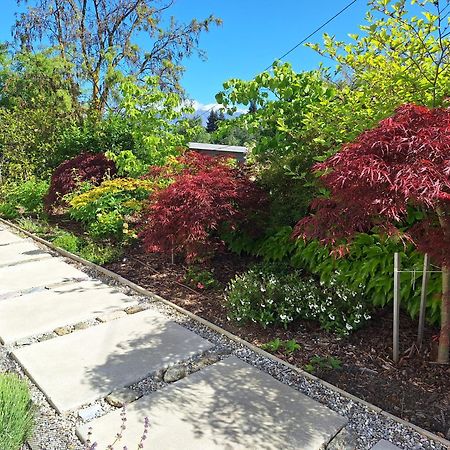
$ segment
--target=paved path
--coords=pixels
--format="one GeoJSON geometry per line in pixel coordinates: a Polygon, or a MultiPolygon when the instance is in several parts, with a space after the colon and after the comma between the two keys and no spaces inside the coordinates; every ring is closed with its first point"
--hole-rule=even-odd
{"type": "MultiPolygon", "coordinates": [[[[44,251],[31,241],[20,237],[0,226],[0,341],[13,347],[13,355],[59,413],[64,414],[78,411],[84,407],[168,367],[211,349],[213,344],[155,311],[134,309],[136,300],[96,280],[91,279],[83,272],[44,251]],[[50,335],[54,330],[58,336],[38,342],[34,337],[50,335]]],[[[347,423],[345,418],[234,356],[230,357],[206,366],[197,372],[132,402],[127,408],[127,426],[123,437],[129,448],[136,448],[143,429],[143,418],[148,417],[151,425],[145,449],[224,449],[291,449],[314,450],[323,449],[347,423]]],[[[93,439],[103,446],[110,443],[121,424],[120,409],[115,409],[78,427],[77,434],[84,442],[91,426],[93,439]]],[[[376,449],[391,448],[381,441],[376,449]]]]}

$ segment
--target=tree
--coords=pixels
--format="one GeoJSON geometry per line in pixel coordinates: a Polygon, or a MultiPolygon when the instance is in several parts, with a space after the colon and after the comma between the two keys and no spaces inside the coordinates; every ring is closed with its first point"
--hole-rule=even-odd
{"type": "Polygon", "coordinates": [[[174,165],[175,172],[171,173],[166,166],[164,177],[174,180],[169,186],[158,191],[152,196],[152,201],[143,212],[144,220],[140,236],[147,251],[156,252],[181,253],[189,263],[197,259],[205,259],[212,256],[214,252],[222,243],[219,237],[219,231],[234,229],[247,222],[250,227],[255,228],[254,216],[263,208],[264,194],[242,169],[224,158],[211,157],[194,152],[189,152],[184,156],[177,159],[178,164],[174,165]]]}
{"type": "Polygon", "coordinates": [[[375,227],[390,235],[395,235],[414,242],[420,251],[429,253],[434,261],[442,266],[441,334],[439,342],[438,363],[449,363],[450,314],[450,110],[442,108],[433,109],[409,104],[399,108],[393,116],[384,120],[375,128],[363,133],[352,143],[345,145],[340,152],[314,167],[321,175],[321,183],[331,192],[329,197],[316,199],[311,206],[316,211],[315,215],[302,219],[296,226],[294,237],[317,238],[323,243],[335,245],[338,253],[345,252],[345,246],[356,233],[368,231],[375,227]],[[404,233],[399,231],[399,222],[406,218],[410,206],[421,209],[424,217],[404,233]]]}
{"type": "Polygon", "coordinates": [[[395,108],[403,103],[412,102],[433,107],[442,106],[450,91],[450,76],[449,72],[450,56],[450,30],[447,10],[449,6],[447,0],[370,0],[368,3],[371,9],[366,15],[366,24],[360,27],[362,34],[351,34],[352,42],[337,41],[334,37],[324,34],[324,45],[308,44],[325,57],[335,60],[338,64],[338,73],[366,98],[372,100],[366,107],[375,110],[387,110],[395,108]],[[414,10],[408,12],[408,3],[414,6],[414,10]]]}
{"type": "Polygon", "coordinates": [[[255,113],[257,110],[257,106],[255,101],[253,100],[251,100],[249,104],[249,106],[248,113],[251,114],[255,113]]]}
{"type": "Polygon", "coordinates": [[[212,133],[216,131],[218,127],[219,116],[217,112],[213,109],[211,109],[209,116],[208,114],[206,129],[208,133],[212,133]]]}
{"type": "MultiPolygon", "coordinates": [[[[90,91],[88,98],[93,109],[100,112],[104,111],[108,103],[116,94],[115,89],[124,76],[132,76],[139,80],[150,75],[159,77],[161,88],[171,91],[182,91],[179,82],[183,71],[181,64],[184,58],[196,52],[203,56],[198,47],[198,40],[201,33],[208,30],[212,24],[219,24],[220,20],[212,16],[200,21],[194,19],[187,24],[177,23],[173,17],[166,26],[166,13],[173,4],[175,0],[37,0],[24,12],[19,14],[14,29],[14,36],[24,49],[32,50],[40,44],[49,42],[60,57],[71,66],[71,70],[66,74],[79,91],[88,86],[90,91]],[[145,34],[149,47],[144,50],[135,42],[138,34],[145,34]]],[[[30,0],[18,0],[18,4],[28,4],[30,0]]],[[[78,98],[74,89],[74,100],[78,98]]]]}
{"type": "Polygon", "coordinates": [[[59,162],[57,141],[63,129],[72,124],[78,125],[82,112],[72,101],[72,85],[65,77],[66,65],[62,58],[51,56],[48,51],[34,53],[22,52],[11,55],[0,53],[0,173],[6,179],[24,180],[31,176],[46,176],[59,162]]]}

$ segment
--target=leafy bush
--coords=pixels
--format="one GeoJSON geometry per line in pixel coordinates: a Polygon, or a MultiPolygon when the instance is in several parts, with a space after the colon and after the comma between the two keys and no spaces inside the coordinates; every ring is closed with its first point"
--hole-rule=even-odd
{"type": "Polygon", "coordinates": [[[182,253],[187,261],[210,257],[221,242],[217,234],[221,228],[233,229],[250,222],[255,229],[254,217],[261,208],[265,194],[244,173],[240,168],[231,166],[224,158],[214,158],[194,153],[189,153],[179,160],[184,166],[179,173],[174,175],[174,182],[167,187],[156,192],[154,200],[144,212],[144,225],[140,235],[147,251],[182,253]]]}
{"type": "Polygon", "coordinates": [[[53,206],[61,204],[64,196],[75,191],[83,182],[88,182],[94,185],[98,185],[107,178],[113,176],[116,172],[116,168],[114,163],[106,158],[104,154],[98,154],[84,153],[66,161],[59,165],[52,176],[49,190],[44,202],[48,211],[53,206]]]}
{"type": "Polygon", "coordinates": [[[32,214],[42,212],[43,206],[43,200],[49,186],[48,182],[34,179],[31,179],[20,183],[9,183],[3,186],[0,193],[1,202],[0,203],[0,214],[6,218],[15,218],[22,214],[32,214]]]}
{"type": "MultiPolygon", "coordinates": [[[[401,288],[402,306],[414,319],[419,313],[420,303],[423,257],[413,247],[391,239],[386,239],[379,235],[362,233],[356,236],[350,246],[347,254],[343,257],[337,258],[331,253],[331,249],[323,246],[314,240],[308,242],[292,239],[292,227],[285,225],[263,239],[255,240],[247,240],[245,236],[239,235],[232,237],[227,243],[229,248],[239,253],[243,251],[261,257],[267,262],[285,261],[295,268],[304,270],[320,278],[321,282],[328,283],[331,279],[335,279],[351,290],[359,290],[363,285],[366,298],[376,307],[382,307],[393,301],[393,253],[399,252],[402,259],[402,265],[413,273],[401,273],[401,288]]],[[[428,322],[438,325],[440,316],[440,299],[441,293],[440,274],[431,272],[429,280],[426,315],[428,322]]],[[[409,223],[414,223],[416,213],[412,213],[408,219],[409,223]]]]}
{"type": "Polygon", "coordinates": [[[18,217],[19,213],[16,207],[13,205],[9,203],[0,203],[0,217],[7,219],[14,219],[18,217]]]}
{"type": "Polygon", "coordinates": [[[68,251],[72,253],[77,253],[82,244],[81,239],[75,235],[69,232],[61,232],[53,241],[54,245],[68,251]]]}
{"type": "Polygon", "coordinates": [[[89,242],[78,250],[77,253],[79,256],[91,262],[96,264],[101,265],[111,262],[118,259],[122,253],[122,249],[119,247],[113,247],[109,245],[103,245],[93,242],[89,242]]]}
{"type": "Polygon", "coordinates": [[[148,179],[118,178],[111,180],[106,180],[99,185],[80,194],[75,196],[69,201],[70,211],[70,216],[74,219],[85,223],[91,236],[95,239],[109,237],[113,237],[120,240],[126,236],[129,236],[128,217],[141,209],[144,201],[148,198],[149,194],[154,188],[155,182],[148,179]]]}
{"type": "Polygon", "coordinates": [[[26,382],[20,379],[16,375],[10,374],[0,374],[0,448],[3,450],[19,450],[31,433],[33,426],[33,414],[30,394],[26,382]]]}
{"type": "Polygon", "coordinates": [[[370,318],[367,304],[363,299],[360,291],[352,291],[338,283],[335,278],[326,283],[318,283],[314,278],[302,276],[299,271],[291,272],[279,267],[261,265],[254,268],[232,280],[226,290],[226,297],[230,318],[242,323],[248,321],[252,321],[260,324],[264,327],[271,325],[287,325],[298,319],[318,321],[322,329],[344,335],[359,327],[370,318]]]}

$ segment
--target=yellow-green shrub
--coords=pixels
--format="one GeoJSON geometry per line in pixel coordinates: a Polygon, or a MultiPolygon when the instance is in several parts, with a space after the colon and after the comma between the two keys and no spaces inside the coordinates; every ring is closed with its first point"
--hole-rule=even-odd
{"type": "Polygon", "coordinates": [[[71,217],[86,224],[89,232],[94,239],[108,238],[112,237],[121,241],[126,236],[132,235],[128,227],[128,217],[141,209],[143,204],[155,187],[155,182],[151,179],[117,178],[116,179],[106,180],[98,186],[90,189],[72,197],[69,201],[70,210],[69,211],[71,217]]]}

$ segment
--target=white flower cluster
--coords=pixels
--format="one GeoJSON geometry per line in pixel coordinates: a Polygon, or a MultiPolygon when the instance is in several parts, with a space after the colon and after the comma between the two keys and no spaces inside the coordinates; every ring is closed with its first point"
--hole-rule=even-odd
{"type": "Polygon", "coordinates": [[[311,277],[305,277],[299,272],[276,272],[269,269],[253,269],[238,276],[230,282],[225,294],[229,310],[229,318],[238,322],[252,321],[260,324],[265,327],[269,325],[280,324],[285,326],[298,319],[317,321],[326,330],[345,335],[362,325],[365,321],[370,319],[366,304],[360,292],[354,292],[338,283],[334,276],[329,283],[318,282],[311,277]]]}

